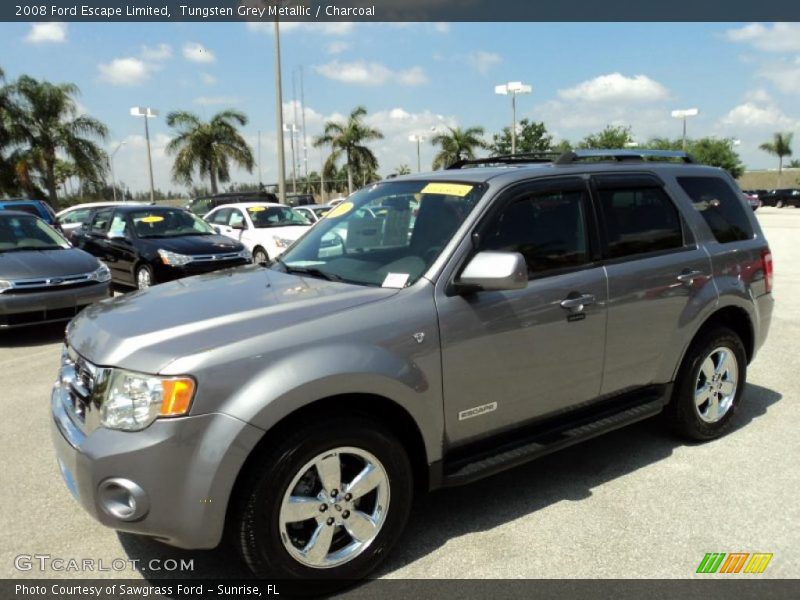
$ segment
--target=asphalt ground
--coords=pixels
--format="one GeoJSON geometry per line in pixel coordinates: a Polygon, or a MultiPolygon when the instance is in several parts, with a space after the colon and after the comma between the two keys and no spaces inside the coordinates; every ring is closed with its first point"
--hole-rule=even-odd
{"type": "MultiPolygon", "coordinates": [[[[762,577],[800,578],[800,433],[800,361],[797,350],[800,327],[800,209],[761,208],[757,213],[774,252],[776,305],[768,341],[749,368],[747,387],[735,430],[722,439],[704,444],[686,444],[665,433],[656,419],[612,433],[466,487],[442,491],[418,498],[402,541],[377,574],[391,578],[692,578],[705,552],[767,552],[775,555],[762,577]]],[[[108,566],[115,560],[194,559],[194,572],[231,578],[244,573],[236,558],[228,551],[187,552],[102,527],[83,513],[64,485],[51,448],[49,392],[57,371],[63,325],[0,333],[0,448],[3,457],[0,490],[0,578],[35,577],[156,577],[179,574],[129,568],[90,573],[15,568],[15,557],[22,555],[101,560],[108,566]]]]}

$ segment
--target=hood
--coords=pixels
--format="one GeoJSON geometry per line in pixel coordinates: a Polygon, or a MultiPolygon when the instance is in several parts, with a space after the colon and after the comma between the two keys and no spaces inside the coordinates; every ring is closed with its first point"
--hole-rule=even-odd
{"type": "Polygon", "coordinates": [[[177,358],[227,346],[269,332],[276,332],[370,302],[388,298],[397,293],[396,289],[359,286],[282,273],[256,266],[220,271],[163,284],[95,304],[83,310],[70,324],[67,335],[68,343],[90,361],[100,366],[116,366],[143,372],[158,373],[177,358]]]}
{"type": "Polygon", "coordinates": [[[0,279],[27,279],[57,277],[87,273],[95,271],[99,266],[98,259],[79,249],[73,248],[63,248],[50,250],[37,250],[14,252],[0,252],[0,279]]]}
{"type": "Polygon", "coordinates": [[[192,236],[185,236],[162,238],[140,238],[139,242],[145,246],[150,247],[155,251],[161,249],[187,255],[216,254],[231,252],[239,252],[245,248],[242,244],[230,238],[219,235],[194,235],[192,236]]]}

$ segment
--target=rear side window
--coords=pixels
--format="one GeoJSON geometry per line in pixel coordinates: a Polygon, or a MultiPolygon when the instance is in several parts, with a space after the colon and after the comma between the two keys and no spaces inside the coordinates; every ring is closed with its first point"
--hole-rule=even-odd
{"type": "Polygon", "coordinates": [[[676,180],[691,199],[694,207],[701,214],[713,233],[718,242],[723,243],[752,239],[754,233],[746,212],[744,204],[736,191],[723,179],[716,177],[680,177],[676,180]]]}
{"type": "Polygon", "coordinates": [[[39,211],[35,205],[29,204],[13,204],[8,206],[8,209],[16,211],[23,212],[39,217],[41,216],[39,211]]]}
{"type": "Polygon", "coordinates": [[[680,217],[677,209],[662,188],[654,185],[650,187],[626,186],[622,182],[616,186],[605,187],[601,185],[598,191],[604,215],[609,258],[619,258],[677,249],[683,247],[683,235],[680,217]]]}

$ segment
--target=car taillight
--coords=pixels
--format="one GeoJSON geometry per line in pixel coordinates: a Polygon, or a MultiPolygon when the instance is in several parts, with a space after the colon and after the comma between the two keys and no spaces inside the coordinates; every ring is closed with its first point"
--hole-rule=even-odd
{"type": "Polygon", "coordinates": [[[768,247],[761,252],[762,263],[764,274],[766,292],[771,292],[773,285],[773,261],[771,251],[768,247]]]}

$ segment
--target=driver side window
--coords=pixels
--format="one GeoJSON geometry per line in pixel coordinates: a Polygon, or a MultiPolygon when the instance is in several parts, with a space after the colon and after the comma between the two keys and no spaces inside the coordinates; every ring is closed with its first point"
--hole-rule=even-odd
{"type": "Polygon", "coordinates": [[[578,267],[591,261],[586,223],[587,197],[584,189],[569,189],[535,192],[514,200],[503,208],[490,222],[482,232],[479,250],[489,250],[521,253],[526,261],[530,278],[549,271],[578,267]]]}
{"type": "Polygon", "coordinates": [[[103,209],[94,214],[91,224],[90,229],[92,233],[100,234],[104,234],[108,228],[112,215],[114,209],[103,209]]]}

